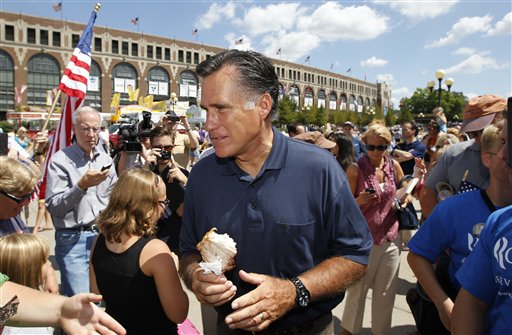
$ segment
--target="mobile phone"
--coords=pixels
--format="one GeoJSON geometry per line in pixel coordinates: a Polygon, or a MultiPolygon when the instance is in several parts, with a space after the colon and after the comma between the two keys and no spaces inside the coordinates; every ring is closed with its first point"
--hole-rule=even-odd
{"type": "Polygon", "coordinates": [[[104,166],[101,168],[101,172],[105,171],[106,170],[111,169],[109,168],[113,165],[111,164],[104,166]]]}
{"type": "Polygon", "coordinates": [[[376,192],[374,188],[365,188],[365,190],[363,191],[373,194],[376,192]]]}

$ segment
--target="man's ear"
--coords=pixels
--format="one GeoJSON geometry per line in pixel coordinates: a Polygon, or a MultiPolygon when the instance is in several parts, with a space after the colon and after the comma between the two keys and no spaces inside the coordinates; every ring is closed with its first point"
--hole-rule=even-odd
{"type": "Polygon", "coordinates": [[[273,100],[269,93],[264,93],[260,98],[258,102],[258,106],[260,115],[262,120],[263,120],[267,119],[268,115],[269,115],[272,108],[273,100]]]}

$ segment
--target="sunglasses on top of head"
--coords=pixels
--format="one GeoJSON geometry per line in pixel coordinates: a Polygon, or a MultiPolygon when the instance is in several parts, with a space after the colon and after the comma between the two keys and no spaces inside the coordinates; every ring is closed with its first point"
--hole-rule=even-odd
{"type": "Polygon", "coordinates": [[[380,151],[384,151],[389,147],[386,145],[375,145],[367,144],[366,147],[368,151],[374,151],[376,150],[380,151]]]}
{"type": "Polygon", "coordinates": [[[18,204],[26,200],[31,198],[34,192],[30,192],[29,194],[18,197],[4,191],[0,190],[0,194],[2,194],[4,195],[18,204]]]}

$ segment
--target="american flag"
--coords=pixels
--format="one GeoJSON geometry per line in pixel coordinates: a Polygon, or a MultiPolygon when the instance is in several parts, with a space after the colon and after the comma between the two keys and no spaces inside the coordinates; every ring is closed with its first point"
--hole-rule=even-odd
{"type": "Polygon", "coordinates": [[[307,56],[304,62],[309,62],[310,60],[310,56],[307,56]]]}
{"type": "Polygon", "coordinates": [[[350,73],[352,69],[350,68],[348,69],[347,69],[346,73],[350,73]]]}
{"type": "Polygon", "coordinates": [[[460,184],[459,183],[458,193],[457,191],[458,194],[470,192],[478,190],[480,190],[480,188],[467,180],[468,174],[469,174],[469,170],[466,170],[462,180],[460,184]]]}
{"type": "Polygon", "coordinates": [[[281,48],[279,48],[276,53],[276,55],[280,55],[281,53],[281,48]]]}
{"type": "Polygon", "coordinates": [[[138,25],[139,23],[139,17],[136,17],[131,19],[131,24],[134,25],[138,25]]]}
{"type": "Polygon", "coordinates": [[[55,12],[58,12],[62,10],[62,2],[60,2],[52,4],[52,7],[55,12]]]}
{"type": "Polygon", "coordinates": [[[71,144],[72,132],[72,118],[74,111],[81,107],[86,93],[89,76],[91,60],[91,44],[93,32],[93,28],[97,15],[96,10],[91,13],[89,21],[74,51],[70,61],[67,66],[58,89],[67,95],[57,129],[53,137],[50,149],[46,158],[42,181],[40,187],[41,191],[40,198],[44,198],[44,194],[46,182],[47,175],[46,174],[48,164],[53,154],[71,144]]]}
{"type": "Polygon", "coordinates": [[[241,39],[235,40],[235,45],[239,45],[243,43],[243,38],[239,38],[241,39]]]}
{"type": "Polygon", "coordinates": [[[197,28],[193,30],[191,34],[193,35],[197,35],[198,33],[198,29],[197,28]]]}

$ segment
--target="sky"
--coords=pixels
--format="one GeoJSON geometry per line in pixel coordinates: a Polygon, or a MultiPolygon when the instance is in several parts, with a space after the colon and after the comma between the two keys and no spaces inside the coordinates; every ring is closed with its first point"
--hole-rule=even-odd
{"type": "MultiPolygon", "coordinates": [[[[100,1],[102,6],[95,24],[220,47],[256,50],[272,58],[290,61],[372,82],[386,82],[391,84],[395,109],[402,97],[410,97],[418,87],[424,88],[430,79],[438,84],[435,74],[438,69],[444,69],[447,78],[453,78],[452,91],[461,92],[469,98],[483,94],[495,94],[505,97],[512,96],[512,2],[508,0],[462,0],[334,1],[254,1],[122,0],[100,1]],[[139,24],[134,26],[130,21],[137,17],[139,24]],[[191,34],[196,28],[198,34],[191,34]],[[309,55],[309,63],[304,62],[309,55]]],[[[62,12],[55,12],[51,6],[59,1],[0,0],[0,10],[86,23],[95,1],[62,1],[62,12]]]]}

